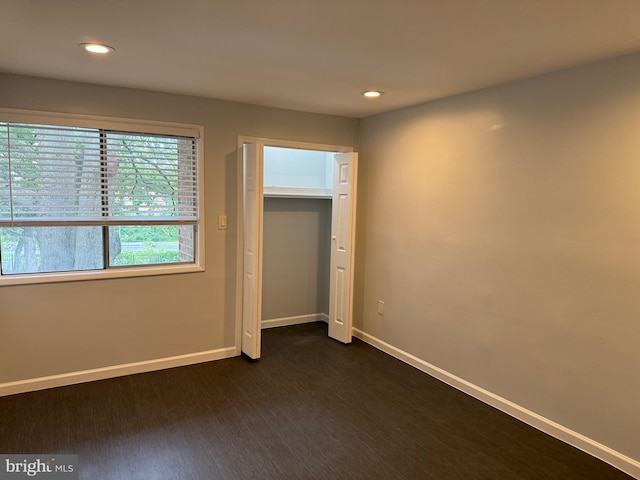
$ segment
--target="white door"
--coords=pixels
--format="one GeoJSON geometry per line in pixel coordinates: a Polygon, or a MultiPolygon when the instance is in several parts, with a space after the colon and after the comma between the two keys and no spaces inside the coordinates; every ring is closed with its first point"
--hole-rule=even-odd
{"type": "Polygon", "coordinates": [[[253,359],[260,359],[261,335],[262,256],[263,185],[262,164],[262,145],[252,144],[245,144],[243,148],[243,219],[244,223],[243,260],[242,342],[241,349],[244,354],[253,359]]]}
{"type": "Polygon", "coordinates": [[[335,155],[332,209],[331,254],[329,323],[329,336],[344,343],[350,343],[352,339],[353,281],[354,269],[355,211],[357,168],[357,153],[344,153],[335,155]]]}

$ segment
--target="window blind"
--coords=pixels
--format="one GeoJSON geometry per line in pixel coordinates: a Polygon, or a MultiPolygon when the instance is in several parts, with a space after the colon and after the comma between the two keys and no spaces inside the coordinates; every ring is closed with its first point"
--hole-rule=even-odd
{"type": "Polygon", "coordinates": [[[0,122],[0,226],[167,224],[198,224],[197,140],[193,137],[163,135],[90,128],[4,122],[0,122]]]}

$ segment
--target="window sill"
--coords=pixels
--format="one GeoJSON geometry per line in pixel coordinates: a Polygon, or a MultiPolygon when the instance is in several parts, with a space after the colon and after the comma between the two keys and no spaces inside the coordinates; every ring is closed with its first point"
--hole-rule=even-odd
{"type": "Polygon", "coordinates": [[[195,264],[190,264],[186,265],[166,265],[114,268],[106,270],[68,272],[44,273],[35,274],[15,275],[0,277],[0,286],[39,284],[84,281],[93,280],[112,279],[176,274],[202,272],[205,270],[203,266],[195,264]]]}

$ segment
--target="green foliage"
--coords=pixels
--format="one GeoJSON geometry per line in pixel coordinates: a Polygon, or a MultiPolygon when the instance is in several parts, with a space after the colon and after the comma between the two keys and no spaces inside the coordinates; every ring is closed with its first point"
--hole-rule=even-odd
{"type": "Polygon", "coordinates": [[[0,228],[0,244],[3,249],[13,250],[18,242],[19,235],[22,234],[23,230],[22,228],[0,228]]]}
{"type": "Polygon", "coordinates": [[[130,265],[161,264],[166,263],[175,263],[179,261],[179,252],[176,250],[154,250],[153,248],[139,251],[128,251],[120,253],[113,262],[113,265],[119,266],[130,265]]]}
{"type": "Polygon", "coordinates": [[[113,227],[118,229],[122,243],[139,242],[176,242],[178,239],[178,226],[174,225],[162,225],[158,226],[137,226],[113,227]]]}
{"type": "MultiPolygon", "coordinates": [[[[120,229],[121,243],[122,252],[116,257],[113,263],[114,266],[143,265],[174,263],[179,262],[178,237],[178,226],[127,226],[125,227],[113,227],[120,229]]],[[[0,228],[0,248],[3,264],[3,274],[22,273],[24,260],[17,248],[20,237],[25,235],[25,229],[20,227],[14,228],[0,228]],[[13,265],[16,259],[21,262],[18,266],[13,265]]],[[[38,249],[34,262],[39,266],[41,258],[40,252],[38,249]]]]}

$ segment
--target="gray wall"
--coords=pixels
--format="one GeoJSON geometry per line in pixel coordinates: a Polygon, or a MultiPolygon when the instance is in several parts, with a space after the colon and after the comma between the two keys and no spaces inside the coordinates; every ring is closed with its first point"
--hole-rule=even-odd
{"type": "Polygon", "coordinates": [[[238,135],[243,135],[339,145],[356,146],[359,120],[282,110],[208,99],[28,77],[0,74],[0,107],[4,107],[199,124],[205,127],[205,172],[206,272],[192,274],[21,286],[0,287],[0,383],[235,346],[236,261],[237,228],[236,215],[236,144],[238,135]],[[229,230],[217,230],[217,214],[229,215],[229,230]]]}
{"type": "Polygon", "coordinates": [[[330,245],[331,219],[331,201],[322,199],[264,198],[263,244],[263,282],[262,315],[263,320],[282,318],[301,315],[320,313],[328,314],[329,301],[330,245]]]}
{"type": "MultiPolygon", "coordinates": [[[[640,283],[640,183],[638,119],[640,108],[640,56],[629,56],[368,118],[362,121],[356,267],[356,327],[433,364],[640,461],[638,406],[640,402],[640,303],[637,296],[640,283]],[[377,299],[385,300],[385,316],[376,315],[377,299]]],[[[8,287],[0,287],[0,383],[232,346],[235,334],[236,234],[236,135],[246,135],[356,146],[359,121],[199,98],[0,74],[0,106],[7,107],[204,124],[206,144],[205,192],[207,272],[182,275],[8,287]],[[229,214],[229,231],[216,230],[216,215],[229,214]]]]}
{"type": "Polygon", "coordinates": [[[635,55],[546,75],[364,119],[361,124],[355,327],[449,372],[640,461],[640,296],[640,56],[635,55]],[[376,313],[378,298],[385,301],[385,316],[376,313]]]}

